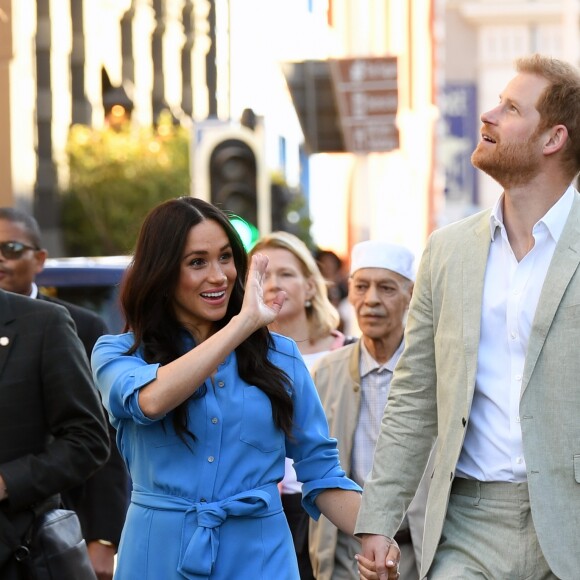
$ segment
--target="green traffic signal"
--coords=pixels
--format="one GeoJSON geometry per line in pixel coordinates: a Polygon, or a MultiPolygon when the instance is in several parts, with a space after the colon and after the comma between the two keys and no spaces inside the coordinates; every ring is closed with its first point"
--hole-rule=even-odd
{"type": "Polygon", "coordinates": [[[246,251],[249,252],[258,240],[259,238],[259,232],[256,227],[239,216],[233,216],[229,218],[232,225],[240,237],[246,251]]]}

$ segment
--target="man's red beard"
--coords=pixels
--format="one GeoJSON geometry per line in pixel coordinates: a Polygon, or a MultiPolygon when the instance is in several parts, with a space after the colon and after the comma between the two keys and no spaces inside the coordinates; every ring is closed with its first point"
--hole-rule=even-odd
{"type": "Polygon", "coordinates": [[[480,142],[471,156],[471,161],[474,166],[486,173],[505,188],[515,187],[525,185],[539,173],[539,169],[537,160],[539,152],[538,135],[536,131],[527,142],[519,143],[512,143],[502,144],[500,140],[493,145],[486,142],[480,142]]]}

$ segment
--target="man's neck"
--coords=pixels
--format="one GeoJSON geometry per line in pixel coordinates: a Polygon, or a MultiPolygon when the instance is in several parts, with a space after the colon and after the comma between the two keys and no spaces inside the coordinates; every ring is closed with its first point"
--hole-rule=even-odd
{"type": "Polygon", "coordinates": [[[534,187],[534,183],[527,187],[520,187],[505,190],[502,209],[504,223],[512,251],[519,262],[534,247],[533,227],[561,198],[570,185],[561,183],[542,188],[534,187]]]}
{"type": "Polygon", "coordinates": [[[377,338],[373,338],[363,335],[362,339],[366,348],[375,361],[380,364],[384,364],[390,360],[397,350],[403,338],[403,330],[400,332],[393,332],[385,337],[377,338]]]}

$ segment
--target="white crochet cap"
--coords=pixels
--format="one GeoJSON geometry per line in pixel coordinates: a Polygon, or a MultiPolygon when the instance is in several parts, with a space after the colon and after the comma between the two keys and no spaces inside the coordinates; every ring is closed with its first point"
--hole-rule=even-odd
{"type": "Polygon", "coordinates": [[[351,262],[350,273],[351,277],[358,270],[364,268],[381,268],[391,270],[412,281],[415,281],[414,256],[410,250],[403,246],[382,241],[374,240],[369,240],[355,244],[352,249],[351,254],[351,262]]]}

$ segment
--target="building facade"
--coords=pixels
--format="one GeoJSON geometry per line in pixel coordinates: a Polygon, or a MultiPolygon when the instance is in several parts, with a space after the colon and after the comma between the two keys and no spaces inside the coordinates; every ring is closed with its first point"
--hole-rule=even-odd
{"type": "Polygon", "coordinates": [[[481,172],[476,172],[468,161],[479,137],[480,114],[497,104],[499,93],[514,74],[514,62],[516,58],[537,52],[566,60],[576,65],[580,64],[580,2],[576,0],[447,0],[445,14],[445,49],[442,70],[443,80],[440,97],[443,122],[440,157],[446,176],[446,203],[439,217],[441,223],[452,221],[473,212],[493,205],[501,191],[497,183],[481,172]]]}
{"type": "Polygon", "coordinates": [[[163,110],[168,109],[179,119],[207,116],[211,105],[208,93],[206,61],[211,43],[208,30],[211,4],[208,0],[17,0],[0,0],[0,113],[3,130],[0,135],[1,168],[0,175],[0,204],[19,206],[35,214],[43,230],[46,244],[54,255],[60,255],[59,222],[59,187],[66,182],[67,171],[65,149],[69,127],[77,123],[98,127],[103,126],[113,105],[119,103],[132,114],[132,123],[143,126],[151,125],[163,110]]]}

